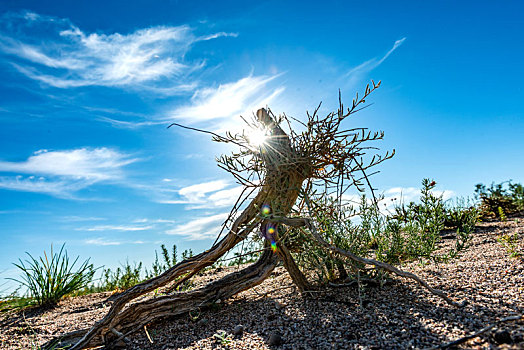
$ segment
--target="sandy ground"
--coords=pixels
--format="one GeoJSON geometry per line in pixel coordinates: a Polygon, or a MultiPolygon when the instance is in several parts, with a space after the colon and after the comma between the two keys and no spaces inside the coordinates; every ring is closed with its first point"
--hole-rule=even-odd
{"type": "MultiPolygon", "coordinates": [[[[392,282],[382,287],[369,285],[360,290],[356,285],[317,292],[312,298],[305,298],[295,291],[288,276],[282,268],[277,268],[269,278],[256,288],[243,292],[213,309],[201,311],[196,320],[187,316],[165,319],[147,326],[149,338],[143,329],[130,336],[129,349],[376,349],[421,349],[435,347],[472,333],[507,316],[524,313],[524,258],[510,258],[507,248],[496,239],[503,234],[518,234],[517,249],[524,253],[524,217],[503,222],[489,222],[479,224],[468,249],[457,258],[447,263],[421,265],[415,262],[402,266],[407,270],[418,274],[434,287],[443,290],[457,300],[467,300],[468,304],[465,308],[456,308],[435,297],[412,281],[394,277],[392,282]]],[[[108,292],[64,299],[54,310],[27,310],[0,316],[0,348],[5,349],[25,349],[36,348],[54,336],[66,332],[87,327],[105,315],[109,308],[108,292]]],[[[459,346],[470,349],[524,349],[524,320],[501,323],[491,330],[459,346]]],[[[208,272],[197,280],[197,284],[231,272],[235,267],[208,272]]],[[[443,245],[452,244],[453,240],[447,240],[443,245]]]]}

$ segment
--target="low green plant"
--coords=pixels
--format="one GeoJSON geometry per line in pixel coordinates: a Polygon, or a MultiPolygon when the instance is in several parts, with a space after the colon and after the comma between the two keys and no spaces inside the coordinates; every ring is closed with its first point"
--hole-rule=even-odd
{"type": "MultiPolygon", "coordinates": [[[[95,292],[122,290],[127,289],[145,280],[158,276],[176,264],[178,260],[177,251],[177,246],[173,245],[170,253],[163,243],[160,252],[161,260],[158,253],[155,249],[155,259],[151,266],[151,269],[145,268],[142,262],[133,262],[133,265],[127,261],[115,269],[107,268],[103,268],[101,276],[97,285],[91,285],[81,292],[84,294],[95,292]]],[[[192,250],[187,250],[182,253],[183,256],[192,256],[192,250]]]]}
{"type": "Polygon", "coordinates": [[[192,249],[187,249],[182,252],[182,259],[185,260],[189,258],[193,257],[194,254],[193,253],[192,249]]]}
{"type": "MultiPolygon", "coordinates": [[[[379,210],[375,203],[362,196],[358,207],[342,206],[333,199],[312,197],[309,204],[314,208],[310,212],[318,226],[319,231],[327,241],[338,247],[362,257],[371,257],[390,264],[397,264],[407,260],[422,259],[437,261],[447,260],[456,256],[461,250],[465,249],[478,220],[478,210],[467,201],[460,199],[452,203],[443,201],[442,196],[434,193],[436,182],[429,179],[423,179],[419,203],[411,202],[406,205],[402,204],[396,207],[394,213],[387,215],[379,210]],[[435,254],[444,231],[450,229],[456,231],[455,245],[445,254],[435,254]]],[[[325,283],[337,280],[357,279],[383,281],[386,275],[377,269],[365,270],[360,264],[346,261],[315,244],[308,237],[308,233],[298,229],[291,229],[282,235],[291,251],[301,252],[294,256],[300,267],[316,276],[318,282],[325,283]]]]}
{"type": "Polygon", "coordinates": [[[445,227],[456,230],[456,236],[455,247],[449,251],[446,258],[454,258],[459,252],[467,247],[467,244],[471,238],[474,231],[475,226],[478,222],[480,216],[478,208],[467,201],[463,199],[457,199],[454,205],[448,204],[446,207],[446,218],[445,227]]]}
{"type": "Polygon", "coordinates": [[[402,205],[396,208],[397,215],[392,218],[398,220],[401,231],[405,233],[406,240],[404,246],[406,257],[410,259],[420,257],[430,258],[436,248],[436,244],[440,239],[440,232],[444,229],[446,218],[445,205],[441,196],[437,196],[432,191],[436,185],[436,181],[425,179],[422,182],[420,204],[416,204],[412,202],[406,207],[402,205]]]}
{"type": "MultiPolygon", "coordinates": [[[[363,228],[367,224],[356,225],[351,222],[350,218],[355,215],[355,209],[350,206],[340,206],[333,198],[317,197],[312,196],[309,202],[313,209],[311,213],[318,225],[318,231],[332,243],[343,249],[348,250],[359,255],[367,255],[371,239],[371,231],[363,228]]],[[[300,229],[289,228],[288,231],[282,231],[281,235],[292,252],[298,265],[310,273],[320,283],[332,282],[338,279],[345,279],[353,272],[358,272],[351,266],[346,266],[344,260],[333,253],[319,246],[309,238],[308,233],[300,229]]],[[[362,203],[367,202],[364,197],[362,203]]]]}
{"type": "Polygon", "coordinates": [[[131,265],[127,260],[126,263],[122,265],[115,270],[108,269],[104,269],[102,273],[102,281],[101,285],[103,290],[124,290],[129,288],[141,282],[142,281],[141,274],[142,266],[142,262],[136,263],[136,262],[131,265]]]}
{"type": "Polygon", "coordinates": [[[0,313],[15,310],[24,309],[30,307],[38,305],[33,298],[29,297],[23,297],[18,295],[16,291],[11,294],[5,297],[0,300],[0,313]]]}
{"type": "Polygon", "coordinates": [[[515,258],[523,256],[523,252],[521,251],[520,250],[518,245],[519,239],[518,234],[519,233],[515,232],[514,233],[510,235],[511,234],[506,233],[502,235],[497,238],[498,242],[502,244],[504,246],[510,257],[515,258]]]}
{"type": "Polygon", "coordinates": [[[155,260],[152,265],[152,271],[145,270],[145,279],[149,279],[157,276],[164,272],[175,265],[176,265],[178,257],[177,256],[177,246],[174,244],[172,248],[172,254],[170,255],[168,250],[164,244],[161,244],[161,254],[164,262],[160,262],[158,257],[158,253],[155,249],[155,260]]]}
{"type": "Polygon", "coordinates": [[[218,333],[213,334],[213,338],[215,338],[219,344],[223,346],[227,346],[231,343],[233,336],[222,330],[220,330],[216,332],[218,333]]]}
{"type": "Polygon", "coordinates": [[[64,251],[65,243],[61,248],[58,253],[54,252],[52,245],[49,256],[44,250],[44,257],[34,258],[31,254],[26,253],[29,257],[25,262],[19,259],[19,263],[14,263],[23,273],[21,279],[11,279],[27,287],[29,295],[40,306],[53,306],[57,304],[62,297],[84,288],[91,282],[95,271],[93,265],[89,263],[89,259],[85,260],[76,270],[75,266],[79,258],[78,256],[72,263],[65,249],[64,251]]]}
{"type": "Polygon", "coordinates": [[[483,184],[477,184],[475,188],[475,193],[477,198],[480,202],[479,209],[482,218],[487,219],[495,217],[504,220],[510,215],[520,212],[524,210],[524,187],[519,183],[514,183],[511,180],[497,184],[493,183],[488,187],[483,184]]]}
{"type": "Polygon", "coordinates": [[[233,257],[223,259],[218,261],[215,267],[219,267],[221,263],[224,266],[236,266],[257,261],[261,251],[263,247],[263,242],[259,236],[253,235],[243,243],[241,249],[233,253],[233,257]]]}

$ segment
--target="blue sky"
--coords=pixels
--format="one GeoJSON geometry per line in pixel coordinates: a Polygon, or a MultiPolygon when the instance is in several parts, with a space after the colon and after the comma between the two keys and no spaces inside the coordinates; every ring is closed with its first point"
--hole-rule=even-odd
{"type": "Polygon", "coordinates": [[[372,79],[383,83],[369,101],[374,105],[354,116],[346,125],[385,131],[385,140],[379,145],[383,150],[396,149],[396,156],[380,166],[381,173],[372,178],[375,186],[388,197],[396,197],[401,190],[408,199],[426,176],[435,179],[447,197],[472,195],[475,183],[508,180],[523,182],[524,116],[524,64],[524,6],[521,2],[445,1],[322,2],[166,1],[154,3],[143,1],[37,1],[9,0],[0,2],[0,203],[0,277],[17,275],[11,264],[27,251],[38,256],[51,245],[66,243],[70,255],[92,258],[95,265],[116,266],[127,259],[150,263],[161,242],[199,251],[211,245],[219,226],[240,191],[234,180],[216,166],[214,158],[231,149],[213,143],[208,136],[166,126],[173,121],[214,131],[237,130],[242,124],[239,115],[249,116],[255,109],[268,105],[275,112],[302,118],[323,100],[322,113],[337,108],[338,88],[347,102],[372,79]]]}

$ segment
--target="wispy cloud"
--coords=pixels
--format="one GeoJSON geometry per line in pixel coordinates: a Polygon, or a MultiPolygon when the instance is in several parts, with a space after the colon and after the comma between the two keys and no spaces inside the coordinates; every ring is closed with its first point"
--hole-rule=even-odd
{"type": "Polygon", "coordinates": [[[175,220],[165,219],[155,219],[143,218],[141,219],[137,219],[133,220],[133,223],[142,223],[167,224],[172,224],[176,222],[175,220]]]}
{"type": "Polygon", "coordinates": [[[228,182],[223,180],[218,180],[214,181],[206,182],[189,186],[183,188],[178,191],[181,196],[185,197],[184,203],[197,203],[202,201],[208,193],[218,191],[223,189],[228,186],[228,182]]]}
{"type": "Polygon", "coordinates": [[[129,121],[119,120],[107,117],[98,117],[98,120],[104,122],[108,123],[117,128],[128,129],[136,129],[141,128],[147,126],[163,125],[167,125],[168,124],[164,121],[149,121],[145,120],[137,121],[129,121]]]}
{"type": "Polygon", "coordinates": [[[383,63],[397,48],[401,46],[406,39],[406,37],[396,41],[393,46],[384,56],[380,58],[376,57],[364,62],[361,64],[349,70],[345,75],[347,77],[358,77],[373,70],[383,63]]]}
{"type": "Polygon", "coordinates": [[[84,240],[83,243],[87,245],[106,246],[117,246],[125,244],[145,244],[149,242],[147,242],[138,240],[132,241],[127,241],[109,240],[105,238],[99,237],[97,238],[92,238],[84,240]]]}
{"type": "MultiPolygon", "coordinates": [[[[394,187],[385,191],[384,194],[386,198],[390,198],[401,199],[405,202],[413,201],[419,198],[421,194],[421,190],[419,188],[411,187],[394,187]]],[[[442,200],[447,200],[455,196],[455,193],[451,190],[434,188],[432,191],[436,196],[442,196],[442,200]]]]}
{"type": "Polygon", "coordinates": [[[188,240],[200,240],[212,238],[216,236],[219,233],[221,226],[228,216],[228,212],[199,218],[177,226],[170,230],[166,230],[166,234],[173,235],[178,235],[182,236],[188,240]]]}
{"type": "MultiPolygon", "coordinates": [[[[411,202],[420,202],[421,193],[419,188],[411,187],[394,187],[387,190],[383,192],[384,198],[381,202],[380,207],[386,211],[393,212],[395,207],[403,203],[407,204],[411,202]]],[[[436,188],[431,191],[437,196],[441,196],[444,201],[451,199],[455,196],[455,192],[451,190],[443,189],[438,189],[436,188]]]]}
{"type": "Polygon", "coordinates": [[[71,197],[72,193],[99,182],[122,179],[124,175],[123,167],[139,160],[127,154],[108,148],[81,148],[72,150],[58,151],[41,150],[36,152],[26,160],[17,162],[0,161],[0,173],[14,173],[18,175],[4,176],[0,176],[0,188],[22,191],[45,193],[61,197],[71,197]],[[31,174],[27,176],[19,175],[19,173],[31,174]]]}
{"type": "MultiPolygon", "coordinates": [[[[390,214],[394,211],[396,207],[402,204],[408,204],[411,202],[420,203],[421,191],[419,188],[413,187],[392,187],[379,194],[384,197],[378,203],[379,208],[383,214],[390,214]]],[[[362,199],[361,194],[344,194],[342,198],[344,204],[356,207],[360,206],[362,199]]],[[[455,191],[444,189],[440,189],[436,188],[431,191],[437,196],[441,197],[444,202],[456,196],[455,191]]],[[[366,197],[368,205],[373,204],[373,199],[370,196],[366,197]]]]}
{"type": "Polygon", "coordinates": [[[269,88],[269,84],[280,75],[264,76],[256,76],[250,75],[235,82],[220,85],[215,88],[198,89],[191,98],[191,104],[175,109],[171,114],[172,119],[180,120],[191,124],[206,121],[212,121],[228,119],[241,115],[250,116],[253,111],[268,104],[285,89],[282,86],[269,88]]]}
{"type": "Polygon", "coordinates": [[[168,204],[185,204],[187,205],[186,209],[209,209],[230,206],[232,206],[242,192],[242,186],[234,185],[231,182],[223,180],[216,180],[197,184],[181,188],[177,192],[177,197],[168,199],[164,198],[157,202],[168,204]]]}
{"type": "Polygon", "coordinates": [[[10,62],[18,71],[30,78],[58,88],[68,88],[94,85],[128,87],[142,89],[151,89],[158,93],[173,94],[193,90],[195,86],[193,81],[187,77],[205,65],[205,60],[189,61],[185,59],[186,54],[196,42],[237,35],[233,33],[220,32],[202,36],[196,36],[192,27],[186,25],[176,26],[158,26],[140,29],[128,34],[114,33],[106,34],[85,32],[68,20],[26,12],[22,14],[8,14],[2,18],[8,25],[1,26],[0,39],[0,51],[15,59],[10,62]]]}
{"type": "Polygon", "coordinates": [[[89,217],[77,216],[71,215],[73,216],[64,216],[57,218],[58,221],[67,222],[74,222],[93,221],[102,221],[107,220],[107,218],[97,217],[89,217]]]}
{"type": "Polygon", "coordinates": [[[116,241],[114,241],[108,240],[104,238],[91,238],[93,239],[88,239],[83,242],[88,245],[108,246],[113,246],[120,245],[124,242],[116,241]]]}
{"type": "Polygon", "coordinates": [[[16,191],[41,193],[50,195],[61,198],[72,199],[77,199],[73,194],[78,191],[93,184],[94,182],[90,180],[77,180],[70,178],[59,178],[51,179],[46,177],[24,176],[17,175],[19,176],[0,176],[0,189],[4,189],[16,191]]]}
{"type": "Polygon", "coordinates": [[[17,172],[35,174],[41,174],[57,176],[66,176],[87,179],[92,179],[96,181],[118,178],[122,177],[122,167],[129,164],[137,161],[138,159],[129,157],[129,155],[107,148],[81,148],[73,150],[57,151],[40,150],[36,152],[25,161],[19,162],[12,162],[0,161],[0,172],[17,172]]]}
{"type": "Polygon", "coordinates": [[[78,228],[74,230],[81,231],[140,231],[149,230],[155,227],[152,225],[145,226],[139,225],[140,226],[111,225],[97,225],[97,226],[78,228]]]}

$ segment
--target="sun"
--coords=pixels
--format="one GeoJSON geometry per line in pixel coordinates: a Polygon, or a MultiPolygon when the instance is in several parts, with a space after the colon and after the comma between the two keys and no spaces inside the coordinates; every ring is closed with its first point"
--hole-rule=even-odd
{"type": "Polygon", "coordinates": [[[254,146],[255,147],[260,147],[266,142],[267,138],[267,136],[265,130],[257,129],[253,129],[248,132],[247,137],[250,145],[254,146]]]}

